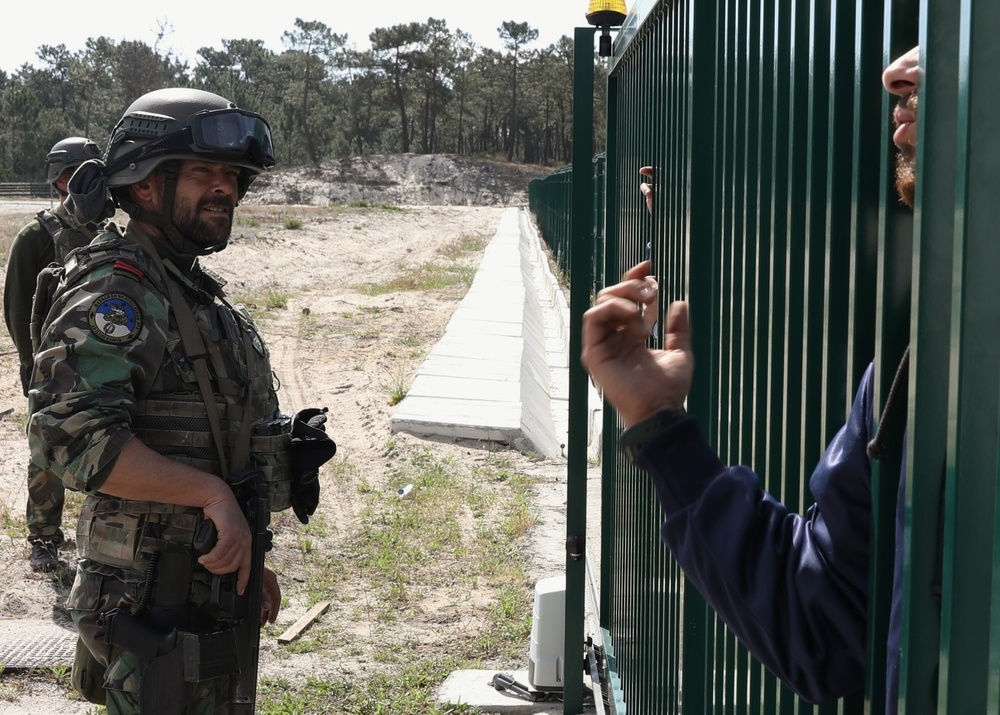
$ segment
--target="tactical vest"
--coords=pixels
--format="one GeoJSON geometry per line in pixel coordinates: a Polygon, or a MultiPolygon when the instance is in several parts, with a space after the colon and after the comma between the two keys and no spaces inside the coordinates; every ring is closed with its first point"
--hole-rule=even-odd
{"type": "Polygon", "coordinates": [[[89,226],[78,227],[62,204],[51,211],[42,209],[35,218],[51,237],[55,254],[55,260],[40,271],[36,279],[36,288],[33,295],[29,327],[29,331],[33,354],[38,352],[41,329],[50,309],[63,272],[62,267],[73,250],[87,246],[97,235],[89,226]]]}
{"type": "Polygon", "coordinates": [[[63,264],[72,250],[85,246],[90,243],[97,234],[87,226],[78,226],[61,204],[51,211],[46,209],[37,213],[36,218],[40,224],[49,234],[52,240],[55,251],[55,262],[63,264]]]}
{"type": "MultiPolygon", "coordinates": [[[[241,306],[235,306],[225,299],[222,279],[197,268],[188,277],[166,262],[170,280],[180,287],[206,347],[214,404],[206,406],[193,370],[176,369],[163,380],[163,393],[141,395],[132,418],[132,432],[148,447],[169,458],[221,477],[222,468],[207,409],[213,409],[220,425],[226,463],[231,466],[243,420],[251,420],[248,466],[260,467],[265,474],[270,510],[277,511],[290,507],[291,470],[288,450],[291,418],[279,412],[269,354],[249,313],[241,306]],[[250,415],[245,415],[248,390],[250,394],[250,415]]],[[[113,567],[142,570],[147,554],[160,552],[166,544],[190,546],[202,514],[198,508],[124,500],[99,494],[88,495],[81,512],[77,535],[79,555],[113,567]]],[[[120,236],[115,240],[104,240],[77,251],[68,260],[57,291],[61,291],[104,264],[121,261],[140,270],[144,287],[167,299],[168,290],[163,276],[143,249],[120,236]]],[[[171,320],[171,333],[176,332],[175,320],[171,320]]],[[[172,318],[177,309],[171,304],[172,318]]]]}

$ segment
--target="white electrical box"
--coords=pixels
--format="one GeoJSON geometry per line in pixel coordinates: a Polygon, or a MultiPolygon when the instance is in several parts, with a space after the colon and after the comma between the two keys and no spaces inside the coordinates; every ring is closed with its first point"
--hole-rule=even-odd
{"type": "Polygon", "coordinates": [[[565,592],[565,575],[540,580],[536,583],[528,669],[529,686],[540,691],[560,691],[564,689],[565,592]]]}

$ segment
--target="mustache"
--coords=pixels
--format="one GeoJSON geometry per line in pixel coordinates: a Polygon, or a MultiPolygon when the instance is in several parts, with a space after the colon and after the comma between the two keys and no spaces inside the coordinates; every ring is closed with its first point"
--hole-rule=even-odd
{"type": "Polygon", "coordinates": [[[905,109],[915,114],[918,112],[919,98],[918,92],[914,91],[913,93],[900,97],[897,101],[897,106],[905,109]]]}

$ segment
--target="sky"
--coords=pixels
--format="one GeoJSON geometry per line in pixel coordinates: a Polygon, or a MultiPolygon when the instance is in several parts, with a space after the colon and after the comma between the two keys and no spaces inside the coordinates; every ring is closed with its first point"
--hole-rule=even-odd
{"type": "Polygon", "coordinates": [[[430,17],[445,20],[449,29],[467,31],[478,45],[499,50],[503,47],[497,32],[503,21],[526,22],[540,33],[537,41],[528,48],[541,49],[557,42],[564,34],[572,38],[574,27],[586,26],[587,0],[299,0],[292,2],[250,2],[234,0],[219,2],[195,2],[184,0],[165,3],[145,1],[103,4],[64,0],[20,4],[5,23],[7,30],[0,45],[0,69],[11,74],[27,63],[38,67],[37,50],[43,44],[54,46],[64,44],[72,54],[84,50],[86,38],[106,36],[115,41],[137,40],[153,46],[160,25],[168,30],[158,49],[162,53],[169,50],[193,66],[199,48],[207,46],[222,49],[222,40],[261,39],[267,48],[278,53],[285,49],[280,39],[283,33],[294,29],[295,20],[321,21],[337,34],[348,34],[348,44],[363,50],[369,46],[368,35],[376,28],[412,22],[425,22],[430,17]]]}

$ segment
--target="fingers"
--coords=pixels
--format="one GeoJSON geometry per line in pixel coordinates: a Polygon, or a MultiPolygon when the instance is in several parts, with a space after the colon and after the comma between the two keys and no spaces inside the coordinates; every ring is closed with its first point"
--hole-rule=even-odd
{"type": "Polygon", "coordinates": [[[670,306],[668,310],[666,328],[665,349],[690,352],[692,344],[688,305],[685,301],[675,301],[670,306]]]}
{"type": "Polygon", "coordinates": [[[623,276],[622,281],[601,291],[602,293],[607,290],[610,290],[626,282],[640,280],[644,279],[648,274],[652,264],[650,260],[644,260],[626,271],[623,276]]]}
{"type": "Polygon", "coordinates": [[[265,568],[263,578],[263,590],[261,602],[262,606],[261,619],[261,623],[275,623],[280,608],[281,598],[281,590],[275,573],[270,568],[265,568]]]}
{"type": "Polygon", "coordinates": [[[241,513],[236,509],[235,516],[217,512],[210,514],[207,509],[205,514],[215,522],[218,534],[215,546],[207,553],[199,558],[198,562],[211,573],[222,574],[237,572],[237,593],[242,595],[249,581],[252,556],[252,540],[248,526],[241,513]],[[228,515],[232,518],[223,518],[228,515]]]}
{"type": "Polygon", "coordinates": [[[251,558],[251,548],[249,540],[249,534],[247,530],[247,540],[234,539],[232,535],[220,531],[217,544],[206,554],[198,558],[198,562],[211,573],[222,574],[238,571],[237,586],[238,593],[242,594],[249,577],[251,558]]]}
{"type": "Polygon", "coordinates": [[[595,305],[612,298],[623,298],[639,303],[648,304],[657,299],[658,291],[658,285],[655,278],[648,275],[651,264],[649,260],[638,263],[625,273],[621,282],[603,289],[597,294],[595,305]]]}
{"type": "Polygon", "coordinates": [[[215,523],[217,532],[217,543],[213,549],[198,559],[199,563],[212,573],[221,574],[237,572],[236,590],[242,596],[249,581],[252,556],[252,538],[248,524],[231,490],[227,488],[222,491],[219,499],[210,502],[203,507],[205,516],[215,523]]]}
{"type": "Polygon", "coordinates": [[[251,574],[252,560],[252,551],[248,548],[244,553],[239,566],[237,574],[237,594],[243,595],[249,582],[251,574]]]}
{"type": "Polygon", "coordinates": [[[654,205],[655,193],[655,185],[652,181],[654,177],[654,168],[651,166],[644,166],[639,169],[639,174],[650,179],[650,181],[641,183],[639,188],[644,199],[647,210],[652,213],[654,205]]]}
{"type": "Polygon", "coordinates": [[[584,329],[589,325],[592,333],[603,333],[636,327],[640,335],[644,335],[641,322],[639,306],[637,300],[614,296],[607,296],[603,298],[584,314],[584,329]]]}
{"type": "Polygon", "coordinates": [[[658,285],[655,278],[647,274],[651,266],[651,261],[643,261],[626,271],[621,282],[605,288],[598,293],[593,307],[583,315],[583,353],[581,357],[585,365],[592,367],[626,345],[643,346],[657,320],[656,312],[658,304],[658,285]]]}
{"type": "Polygon", "coordinates": [[[587,311],[583,317],[581,362],[594,376],[600,383],[600,377],[593,373],[606,361],[637,347],[644,347],[648,333],[640,318],[638,305],[635,301],[622,298],[608,297],[587,311]]]}

